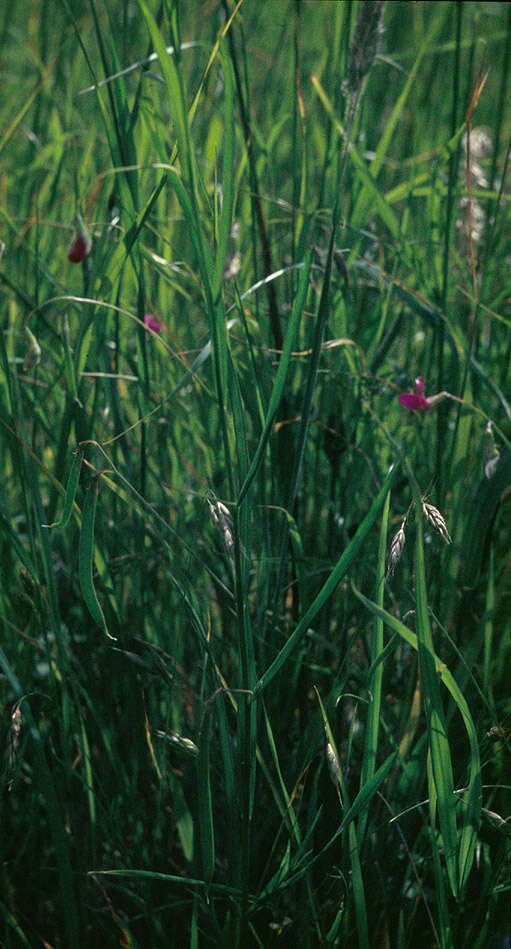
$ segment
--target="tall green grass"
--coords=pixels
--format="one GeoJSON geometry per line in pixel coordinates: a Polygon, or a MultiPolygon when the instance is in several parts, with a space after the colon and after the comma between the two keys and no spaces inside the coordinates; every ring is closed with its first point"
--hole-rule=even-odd
{"type": "Polygon", "coordinates": [[[509,671],[511,643],[509,550],[511,289],[508,276],[510,4],[289,3],[144,1],[81,4],[36,1],[4,13],[0,29],[4,94],[0,111],[1,314],[0,436],[2,447],[0,686],[4,759],[1,810],[0,940],[4,946],[379,946],[503,947],[509,932],[509,671]],[[81,264],[67,260],[75,212],[82,213],[93,248],[81,264]],[[413,413],[397,401],[422,375],[431,407],[413,413]]]}

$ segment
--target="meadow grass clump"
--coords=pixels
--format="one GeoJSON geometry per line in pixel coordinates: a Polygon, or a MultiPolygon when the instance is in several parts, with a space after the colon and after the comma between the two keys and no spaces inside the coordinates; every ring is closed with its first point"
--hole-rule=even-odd
{"type": "Polygon", "coordinates": [[[63,0],[33,1],[28,12],[20,5],[2,19],[1,243],[0,428],[4,502],[0,514],[2,771],[0,937],[1,945],[81,947],[416,947],[499,949],[509,938],[509,674],[511,643],[509,556],[510,441],[509,118],[507,111],[511,33],[511,5],[350,3],[114,0],[77,9],[63,0]]]}

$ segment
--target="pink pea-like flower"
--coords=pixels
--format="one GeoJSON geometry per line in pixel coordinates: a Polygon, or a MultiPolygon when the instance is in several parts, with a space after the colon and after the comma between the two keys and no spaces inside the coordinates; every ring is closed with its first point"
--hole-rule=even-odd
{"type": "Polygon", "coordinates": [[[160,334],[162,328],[160,323],[148,312],[144,317],[144,325],[154,332],[160,334]]]}
{"type": "Polygon", "coordinates": [[[423,395],[424,386],[425,382],[423,377],[418,377],[415,381],[415,392],[406,392],[399,395],[398,400],[401,405],[408,410],[426,411],[432,407],[432,401],[423,395]]]}
{"type": "Polygon", "coordinates": [[[88,256],[92,247],[92,241],[89,233],[79,213],[77,213],[74,218],[75,232],[72,240],[69,246],[68,253],[68,260],[73,263],[82,263],[88,256]]]}

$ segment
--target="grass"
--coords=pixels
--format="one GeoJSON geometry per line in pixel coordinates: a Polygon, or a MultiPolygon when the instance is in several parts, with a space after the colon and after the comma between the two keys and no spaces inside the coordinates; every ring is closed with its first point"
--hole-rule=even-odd
{"type": "Polygon", "coordinates": [[[0,30],[5,92],[0,110],[1,314],[0,436],[2,449],[0,689],[3,745],[0,940],[4,946],[332,946],[503,949],[509,931],[509,674],[511,643],[509,554],[511,287],[508,276],[511,4],[194,2],[144,0],[81,5],[35,0],[3,15],[0,30]],[[93,246],[81,263],[66,257],[76,226],[79,211],[93,246]],[[397,400],[423,376],[426,410],[411,412],[397,400]]]}

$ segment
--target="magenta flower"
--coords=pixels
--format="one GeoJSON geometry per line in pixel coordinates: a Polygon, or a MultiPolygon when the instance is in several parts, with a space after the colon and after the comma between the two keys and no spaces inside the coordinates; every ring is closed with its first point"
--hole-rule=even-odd
{"type": "Polygon", "coordinates": [[[423,377],[418,377],[415,381],[415,393],[409,392],[401,393],[398,398],[399,403],[408,410],[426,411],[432,407],[432,401],[423,395],[423,391],[425,382],[423,377]]]}
{"type": "Polygon", "coordinates": [[[68,249],[68,261],[75,263],[82,263],[88,256],[92,247],[92,240],[80,214],[76,212],[74,219],[75,232],[68,249]]]}
{"type": "Polygon", "coordinates": [[[144,317],[144,325],[154,332],[160,334],[162,328],[160,323],[148,312],[144,317]]]}

